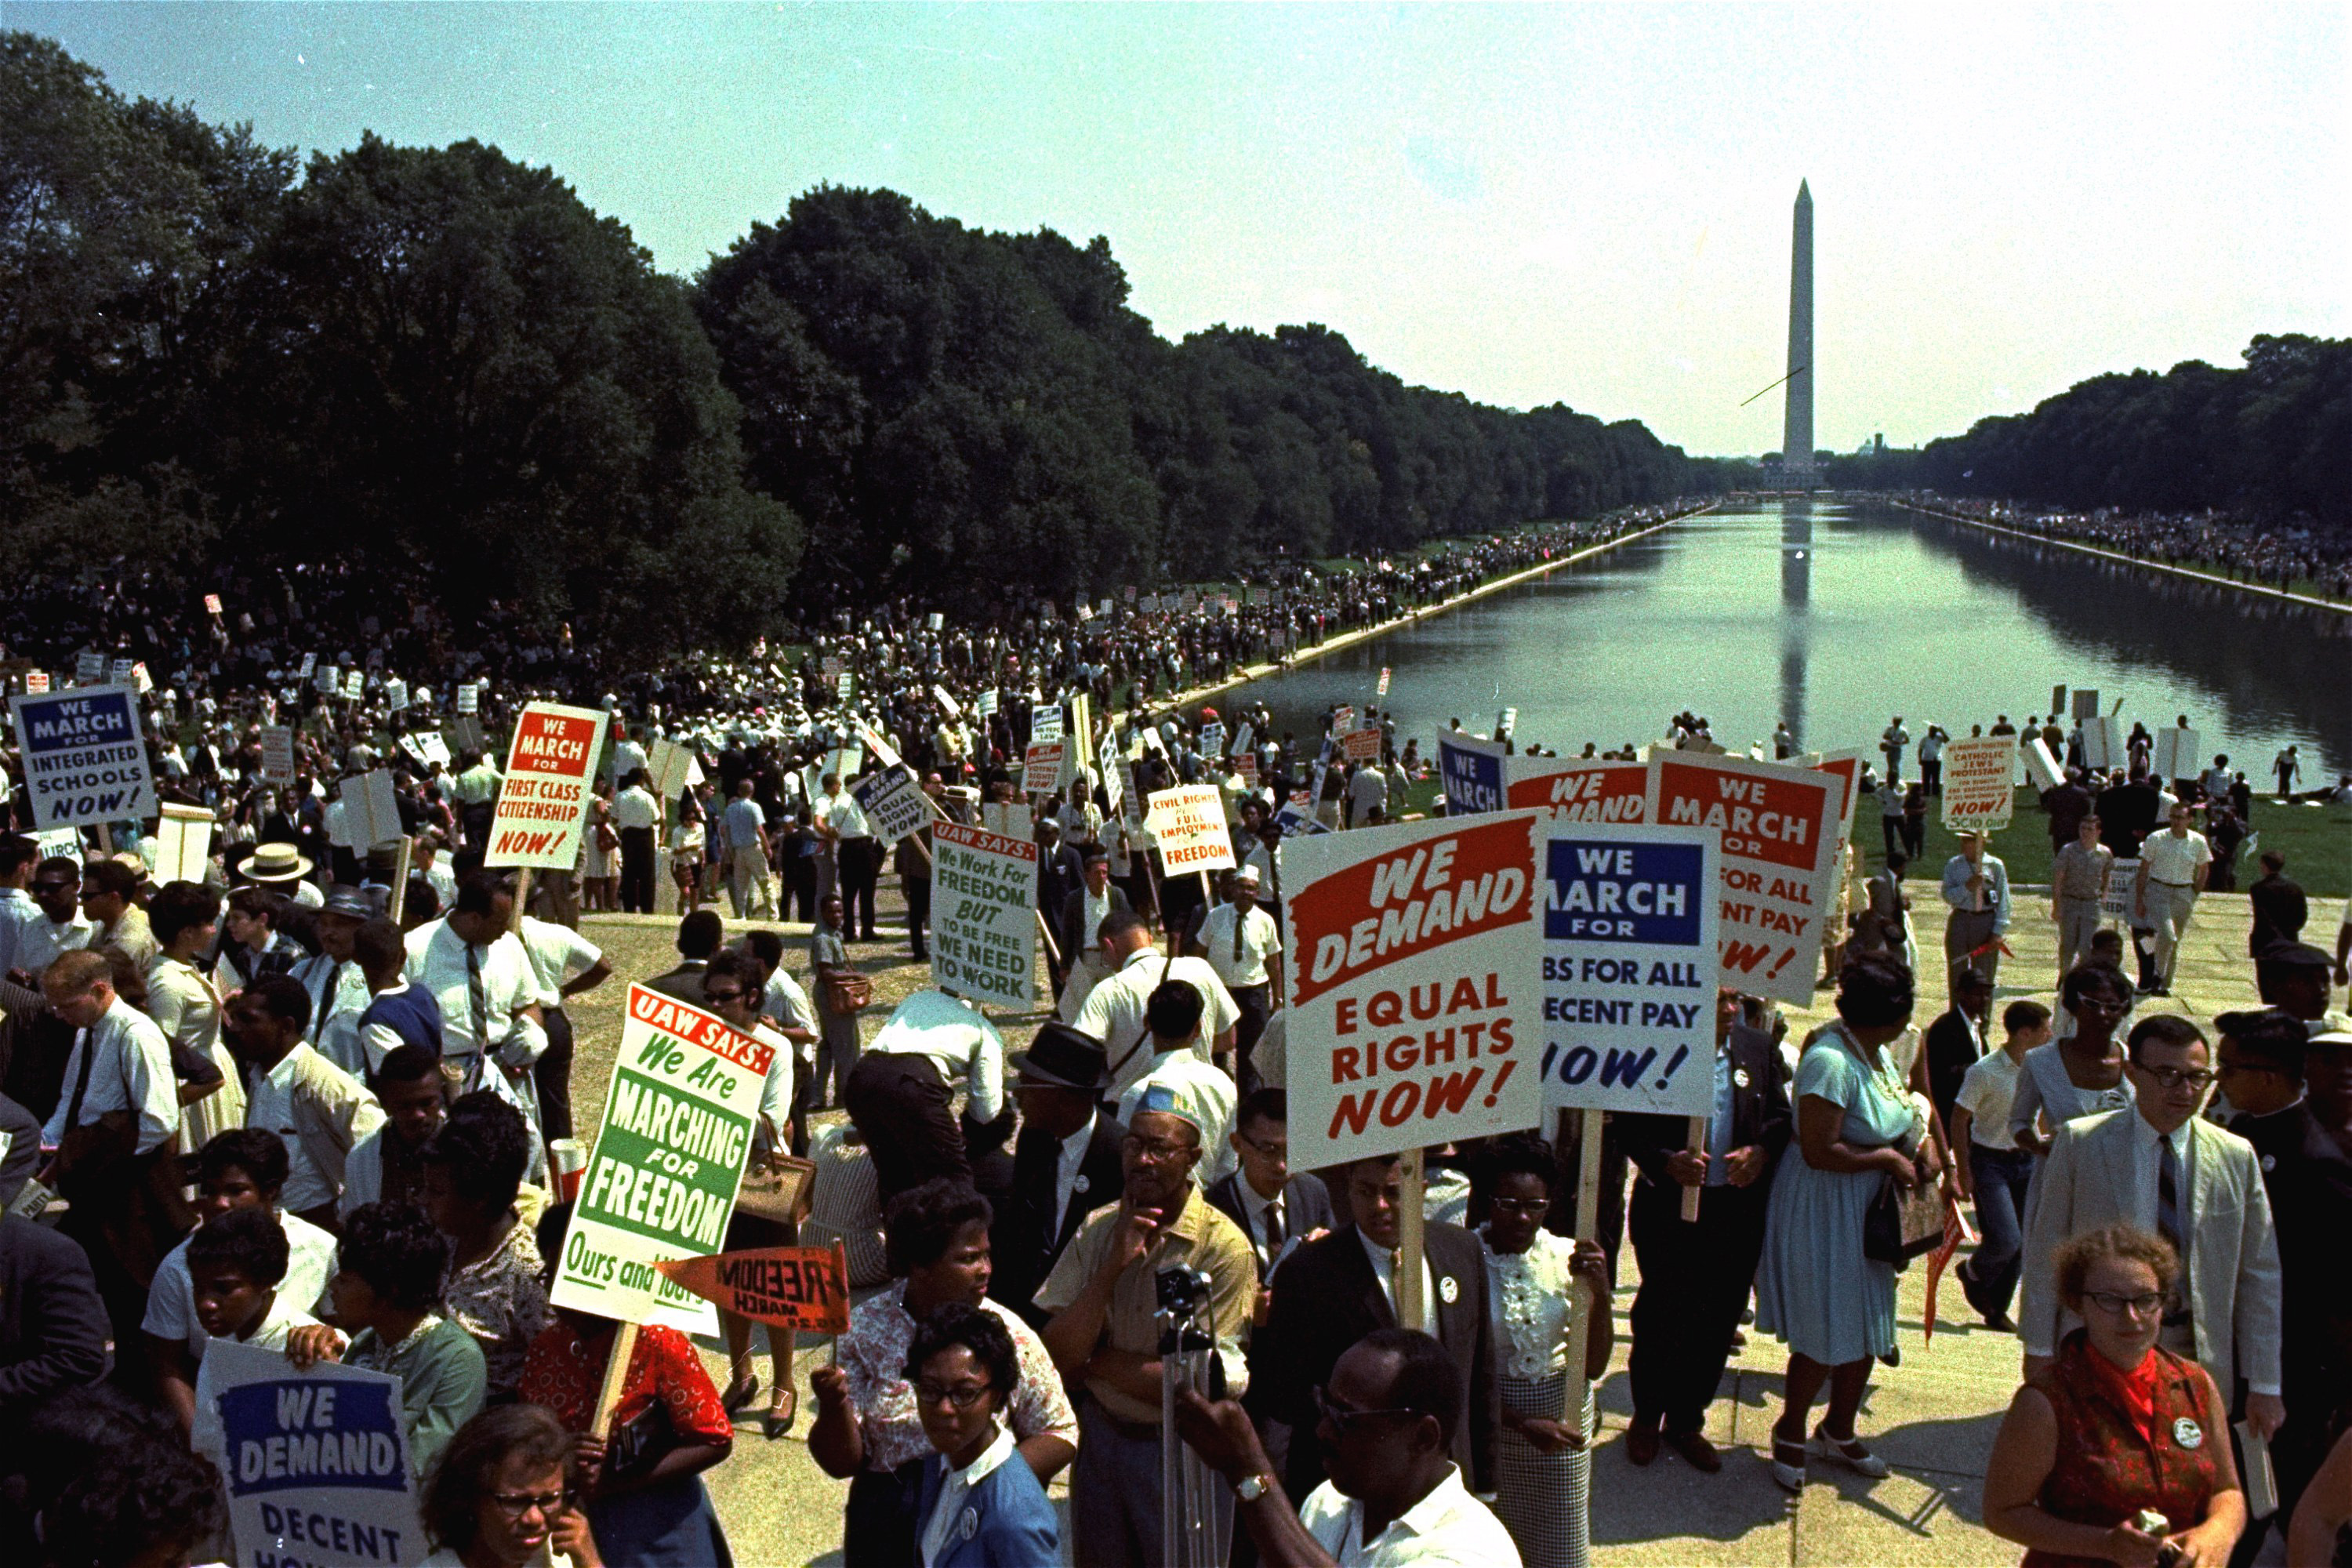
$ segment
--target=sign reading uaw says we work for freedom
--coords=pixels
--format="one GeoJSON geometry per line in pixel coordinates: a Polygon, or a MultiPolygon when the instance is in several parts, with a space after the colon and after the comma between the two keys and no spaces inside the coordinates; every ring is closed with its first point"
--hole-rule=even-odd
{"type": "Polygon", "coordinates": [[[36,827],[42,830],[135,820],[159,814],[141,727],[136,688],[125,684],[84,686],[47,694],[17,694],[10,699],[36,827]]]}
{"type": "Polygon", "coordinates": [[[1543,818],[1529,811],[1384,826],[1286,840],[1278,850],[1289,997],[1287,1076],[1292,1156],[1301,1169],[1535,1126],[1542,1111],[1538,856],[1543,818]]]}
{"type": "Polygon", "coordinates": [[[520,710],[510,744],[507,770],[499,795],[483,864],[571,869],[578,861],[594,768],[601,749],[606,715],[601,711],[534,702],[520,710]]]}
{"type": "Polygon", "coordinates": [[[600,1129],[583,1181],[550,1296],[551,1303],[630,1322],[665,1324],[690,1333],[716,1331],[716,1309],[655,1268],[657,1262],[720,1252],[752,1140],[760,1093],[773,1049],[689,1004],[634,984],[629,989],[620,1047],[600,1129]]]}

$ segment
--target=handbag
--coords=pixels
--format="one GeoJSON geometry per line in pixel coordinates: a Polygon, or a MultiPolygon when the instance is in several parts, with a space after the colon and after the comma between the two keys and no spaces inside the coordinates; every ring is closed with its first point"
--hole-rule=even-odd
{"type": "Polygon", "coordinates": [[[1919,1182],[1906,1194],[1887,1173],[1864,1215],[1863,1240],[1864,1258],[1902,1268],[1911,1259],[1935,1249],[1943,1240],[1945,1230],[1944,1205],[1937,1183],[1919,1182]]]}
{"type": "Polygon", "coordinates": [[[682,1445],[664,1399],[657,1394],[643,1411],[615,1427],[607,1441],[605,1457],[600,1479],[600,1490],[610,1490],[614,1486],[641,1479],[667,1454],[682,1445]]]}
{"type": "Polygon", "coordinates": [[[827,1011],[837,1016],[854,1015],[871,1005],[874,999],[873,983],[866,973],[852,970],[835,969],[827,972],[823,982],[827,1011]]]}
{"type": "Polygon", "coordinates": [[[777,1224],[796,1225],[807,1217],[813,1203],[815,1167],[813,1161],[781,1155],[764,1166],[756,1163],[744,1173],[736,1203],[736,1212],[777,1224]]]}

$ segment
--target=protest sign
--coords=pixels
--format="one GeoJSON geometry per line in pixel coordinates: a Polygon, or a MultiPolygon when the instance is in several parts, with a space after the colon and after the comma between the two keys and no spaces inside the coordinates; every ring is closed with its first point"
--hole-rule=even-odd
{"type": "Polygon", "coordinates": [[[144,661],[133,661],[130,671],[131,681],[138,692],[143,695],[152,692],[155,686],[144,661]]]}
{"type": "Polygon", "coordinates": [[[2199,773],[2200,737],[2196,730],[2177,725],[2155,731],[2151,763],[2152,775],[2160,780],[2192,777],[2199,773]]]}
{"type": "Polygon", "coordinates": [[[2102,917],[2129,922],[2134,914],[2135,887],[2141,863],[2140,857],[2118,858],[2112,864],[2105,890],[2102,898],[2102,917]]]}
{"type": "Polygon", "coordinates": [[[1376,726],[1350,731],[1342,738],[1344,755],[1347,761],[1360,763],[1377,763],[1381,752],[1382,733],[1376,726]]]}
{"type": "Polygon", "coordinates": [[[2124,760],[2117,739],[2116,721],[2113,716],[2095,713],[2082,721],[2080,725],[2085,766],[2096,770],[2113,769],[2123,765],[2124,760]]]}
{"type": "Polygon", "coordinates": [[[1314,816],[1310,805],[1297,802],[1284,804],[1276,816],[1276,821],[1283,838],[1326,834],[1333,831],[1314,816]]]}
{"type": "Polygon", "coordinates": [[[1285,840],[1277,850],[1288,986],[1287,1079],[1292,1156],[1301,1169],[1529,1128],[1540,1119],[1541,960],[1535,887],[1541,819],[1533,812],[1391,826],[1285,840]]]}
{"type": "Polygon", "coordinates": [[[846,669],[845,660],[838,655],[826,655],[820,659],[820,674],[824,682],[832,685],[846,669]]]}
{"type": "Polygon", "coordinates": [[[860,719],[853,721],[853,729],[863,747],[880,768],[896,769],[902,765],[902,757],[887,738],[860,719]]]}
{"type": "Polygon", "coordinates": [[[933,894],[930,973],[935,985],[971,1001],[1025,1010],[1033,1004],[1037,922],[1035,913],[1038,849],[1034,841],[940,820],[933,828],[933,894]]]}
{"type": "Polygon", "coordinates": [[[1240,779],[1246,790],[1255,791],[1258,785],[1258,761],[1254,752],[1243,752],[1234,755],[1233,763],[1234,776],[1240,779]]]}
{"type": "MultiPolygon", "coordinates": [[[[442,732],[427,730],[403,735],[400,739],[400,745],[422,765],[429,767],[436,763],[446,767],[452,754],[442,732]]],[[[290,731],[289,731],[289,755],[290,760],[290,731]]]]}
{"type": "Polygon", "coordinates": [[[1458,731],[1441,735],[1437,746],[1441,785],[1448,816],[1496,812],[1506,809],[1505,762],[1507,749],[1500,743],[1483,741],[1458,731]]]}
{"type": "Polygon", "coordinates": [[[324,1361],[297,1372],[282,1352],[220,1337],[206,1348],[203,1377],[212,1408],[196,1415],[205,1448],[217,1433],[217,1459],[228,1499],[235,1564],[321,1563],[412,1568],[429,1554],[411,1483],[399,1377],[324,1361]]]}
{"type": "Polygon", "coordinates": [[[219,616],[222,612],[223,606],[221,597],[216,594],[206,594],[204,597],[204,605],[207,613],[214,616],[219,616]]]}
{"type": "Polygon", "coordinates": [[[552,1304],[635,1323],[663,1323],[689,1333],[716,1331],[714,1308],[654,1268],[659,1261],[716,1252],[731,1216],[756,1124],[759,1094],[773,1049],[689,1003],[632,984],[606,1104],[565,1239],[550,1300],[552,1304]]]}
{"type": "Polygon", "coordinates": [[[362,853],[378,844],[403,837],[393,776],[387,769],[378,769],[364,774],[346,777],[338,784],[337,810],[331,816],[330,838],[333,844],[362,853]]]}
{"type": "Polygon", "coordinates": [[[835,684],[835,701],[845,704],[855,700],[856,678],[852,673],[845,672],[836,678],[835,684]]]}
{"type": "Polygon", "coordinates": [[[1718,884],[1717,834],[1706,828],[1570,822],[1550,819],[1545,851],[1543,968],[1545,980],[1543,1075],[1547,1107],[1688,1115],[1706,1115],[1712,1106],[1718,884]]]}
{"type": "Polygon", "coordinates": [[[136,692],[127,685],[85,685],[64,692],[13,695],[10,701],[35,826],[45,828],[107,824],[156,816],[156,797],[140,724],[136,692]]]}
{"type": "Polygon", "coordinates": [[[77,686],[89,686],[103,682],[107,671],[107,662],[104,655],[97,652],[81,652],[77,655],[75,679],[77,686]]]}
{"type": "Polygon", "coordinates": [[[261,753],[262,775],[265,781],[274,783],[293,783],[297,772],[294,731],[288,726],[264,726],[258,731],[261,753]]]}
{"type": "Polygon", "coordinates": [[[215,821],[212,812],[205,807],[163,802],[160,811],[155,861],[149,870],[157,885],[176,881],[205,882],[209,868],[209,853],[215,821]]]}
{"type": "Polygon", "coordinates": [[[128,658],[116,658],[110,661],[107,674],[110,682],[117,684],[128,684],[132,681],[135,661],[128,658]]]}
{"type": "Polygon", "coordinates": [[[1333,736],[1342,735],[1356,729],[1356,710],[1352,705],[1342,704],[1333,710],[1329,731],[1333,736]]]}
{"type": "Polygon", "coordinates": [[[1024,753],[1024,793],[1031,795],[1048,795],[1056,788],[1060,781],[1066,747],[1064,742],[1056,741],[1028,745],[1024,753]]]}
{"type": "Polygon", "coordinates": [[[2096,689],[2075,689],[2071,695],[2070,716],[2076,721],[2086,721],[2101,713],[2100,692],[2096,689]]]}
{"type": "Polygon", "coordinates": [[[478,752],[485,751],[485,739],[478,719],[469,714],[452,718],[441,726],[441,732],[447,749],[478,752]]]}
{"type": "Polygon", "coordinates": [[[47,694],[51,689],[51,681],[47,671],[35,669],[27,672],[24,679],[25,689],[27,693],[35,695],[47,694]]]}
{"type": "Polygon", "coordinates": [[[935,632],[944,630],[944,618],[943,612],[934,611],[928,614],[927,622],[929,629],[935,632]]]}
{"type": "Polygon", "coordinates": [[[662,1261],[656,1268],[686,1289],[739,1316],[773,1327],[805,1332],[839,1334],[848,1331],[851,1301],[845,1258],[836,1243],[835,1247],[781,1247],[662,1261]]]}
{"type": "Polygon", "coordinates": [[[403,679],[394,678],[386,680],[384,688],[384,699],[387,710],[394,713],[404,711],[409,705],[408,686],[403,679]]]}
{"type": "Polygon", "coordinates": [[[655,739],[646,763],[653,791],[659,800],[674,800],[698,780],[700,771],[698,759],[690,748],[666,739],[655,739]]]}
{"type": "Polygon", "coordinates": [[[1223,754],[1225,734],[1224,727],[1222,722],[1211,722],[1202,726],[1199,734],[1199,750],[1203,756],[1215,757],[1223,754]]]}
{"type": "Polygon", "coordinates": [[[341,689],[342,674],[339,665],[322,661],[315,669],[313,679],[313,689],[321,695],[331,696],[339,694],[341,689]]]}
{"type": "Polygon", "coordinates": [[[961,718],[961,707],[943,685],[935,683],[931,688],[932,695],[950,719],[961,718]]]}
{"type": "Polygon", "coordinates": [[[878,844],[893,845],[908,834],[918,832],[934,816],[913,774],[900,764],[866,776],[852,786],[850,792],[867,818],[878,844]]]}
{"type": "Polygon", "coordinates": [[[1389,692],[1391,682],[1391,668],[1384,666],[1381,671],[1378,682],[1376,696],[1385,699],[1389,692]]]}
{"type": "Polygon", "coordinates": [[[353,668],[344,674],[341,695],[347,700],[357,700],[362,698],[364,691],[364,672],[358,668],[353,668]]]}
{"type": "Polygon", "coordinates": [[[1253,725],[1245,721],[1239,725],[1233,741],[1232,752],[1237,756],[1246,753],[1254,753],[1255,738],[1253,725]]]}
{"type": "Polygon", "coordinates": [[[1639,823],[1645,819],[1648,770],[1642,763],[1512,756],[1503,759],[1508,808],[1549,810],[1562,820],[1591,823],[1639,823]]]}
{"type": "Polygon", "coordinates": [[[1097,764],[1108,797],[1109,815],[1115,818],[1122,816],[1128,781],[1124,760],[1115,737],[1107,730],[1098,745],[1097,755],[1097,764]]]}
{"type": "Polygon", "coordinates": [[[297,668],[295,679],[304,681],[311,679],[314,674],[317,663],[316,651],[305,652],[297,668]]]}
{"type": "Polygon", "coordinates": [[[992,833],[1026,842],[1034,841],[1034,822],[1027,805],[1021,802],[1003,803],[977,803],[981,826],[992,833]]]}
{"type": "Polygon", "coordinates": [[[576,863],[588,807],[593,767],[601,751],[607,715],[602,711],[535,702],[525,706],[518,717],[483,863],[490,867],[522,866],[570,870],[576,863]]]}
{"type": "Polygon", "coordinates": [[[983,719],[994,716],[999,709],[999,694],[996,689],[992,688],[981,691],[975,700],[975,714],[983,719]]]}
{"type": "Polygon", "coordinates": [[[2012,780],[2017,764],[2018,736],[2010,734],[1955,738],[1944,749],[1941,801],[1941,823],[1948,831],[1982,833],[2007,826],[2012,812],[2014,796],[2012,780]]]}
{"type": "Polygon", "coordinates": [[[1155,792],[1149,796],[1146,824],[1161,851],[1163,873],[1170,876],[1232,868],[1236,865],[1221,792],[1215,785],[1189,785],[1155,792]]]}
{"type": "Polygon", "coordinates": [[[2027,742],[2021,749],[2020,755],[2027,774],[2028,781],[2037,793],[2045,793],[2060,786],[2063,780],[2063,771],[2056,757],[2042,740],[2036,738],[2027,742]]]}
{"type": "Polygon", "coordinates": [[[1721,834],[1718,947],[1721,981],[1750,994],[1809,1005],[1825,927],[1837,901],[1838,828],[1843,814],[1843,784],[1831,773],[1722,755],[1656,751],[1650,759],[1649,823],[1711,828],[1721,834]]]}
{"type": "Polygon", "coordinates": [[[1032,710],[1030,741],[1032,745],[1060,740],[1064,731],[1064,713],[1058,703],[1038,705],[1032,710]]]}
{"type": "Polygon", "coordinates": [[[457,711],[463,715],[473,715],[478,713],[482,689],[479,682],[465,682],[459,684],[457,689],[457,711]]]}

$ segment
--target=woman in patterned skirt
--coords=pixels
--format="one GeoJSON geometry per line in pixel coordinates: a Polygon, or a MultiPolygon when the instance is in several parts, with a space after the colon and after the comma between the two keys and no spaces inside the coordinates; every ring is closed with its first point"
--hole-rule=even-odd
{"type": "Polygon", "coordinates": [[[1583,1373],[1588,1382],[1580,1426],[1585,1434],[1594,1430],[1596,1409],[1591,1391],[1606,1373],[1613,1341],[1610,1283],[1604,1255],[1594,1241],[1572,1242],[1543,1229],[1557,1165],[1550,1145],[1532,1133],[1500,1139],[1486,1151],[1486,1220],[1478,1232],[1485,1246],[1497,1418],[1495,1511],[1517,1546],[1525,1568],[1582,1568],[1589,1557],[1589,1489],[1591,1458],[1586,1440],[1564,1419],[1569,1379],[1567,1340],[1577,1313],[1591,1314],[1583,1373]]]}

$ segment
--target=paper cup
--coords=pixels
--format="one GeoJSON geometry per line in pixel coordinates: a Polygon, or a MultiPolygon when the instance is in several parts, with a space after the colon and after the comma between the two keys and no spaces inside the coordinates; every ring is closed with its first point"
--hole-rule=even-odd
{"type": "Polygon", "coordinates": [[[581,1141],[567,1138],[552,1141],[549,1146],[550,1162],[559,1201],[565,1203],[576,1202],[587,1162],[587,1152],[581,1141]]]}

